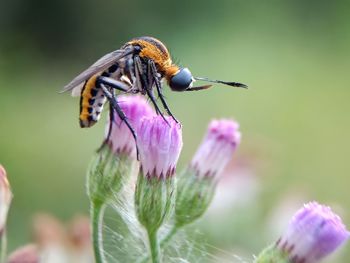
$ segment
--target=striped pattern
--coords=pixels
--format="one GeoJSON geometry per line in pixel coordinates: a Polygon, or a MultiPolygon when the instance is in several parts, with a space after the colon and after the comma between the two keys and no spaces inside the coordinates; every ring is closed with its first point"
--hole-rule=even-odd
{"type": "Polygon", "coordinates": [[[102,89],[99,89],[95,87],[96,79],[99,75],[99,74],[94,75],[94,76],[87,80],[81,92],[80,107],[80,114],[79,119],[81,128],[86,128],[90,127],[96,123],[100,118],[103,107],[106,101],[106,98],[103,93],[102,89]]]}

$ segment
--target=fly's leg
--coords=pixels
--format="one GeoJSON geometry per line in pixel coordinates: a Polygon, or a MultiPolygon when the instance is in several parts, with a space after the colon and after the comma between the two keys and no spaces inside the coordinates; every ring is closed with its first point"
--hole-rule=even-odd
{"type": "Polygon", "coordinates": [[[110,120],[109,122],[108,133],[105,139],[102,144],[98,149],[97,152],[100,152],[106,144],[108,144],[109,139],[112,131],[112,126],[114,119],[114,111],[111,104],[109,106],[110,109],[109,114],[109,120],[110,120]]]}
{"type": "Polygon", "coordinates": [[[115,110],[117,113],[119,117],[126,125],[129,129],[135,141],[137,158],[139,161],[139,152],[137,144],[137,137],[136,133],[134,129],[131,125],[122,109],[120,107],[117,100],[116,96],[108,90],[108,89],[104,84],[100,84],[100,86],[109,102],[110,102],[111,108],[115,110]]]}
{"type": "Polygon", "coordinates": [[[99,86],[103,86],[100,84],[103,84],[114,89],[128,93],[130,87],[125,83],[108,77],[103,76],[99,76],[96,81],[96,85],[99,86]]]}
{"type": "Polygon", "coordinates": [[[167,104],[163,94],[162,91],[162,86],[160,81],[157,75],[157,70],[155,65],[153,61],[150,60],[149,63],[151,70],[153,79],[154,79],[157,90],[158,95],[161,101],[163,106],[167,112],[173,119],[177,124],[178,122],[178,121],[174,116],[170,110],[167,104]]]}
{"type": "Polygon", "coordinates": [[[146,76],[143,74],[142,73],[142,63],[139,57],[137,55],[134,59],[135,63],[135,69],[136,67],[135,73],[140,79],[142,85],[146,91],[147,94],[150,99],[156,110],[156,113],[161,115],[165,122],[169,124],[168,122],[160,110],[156,102],[152,89],[152,79],[147,80],[146,76]]]}

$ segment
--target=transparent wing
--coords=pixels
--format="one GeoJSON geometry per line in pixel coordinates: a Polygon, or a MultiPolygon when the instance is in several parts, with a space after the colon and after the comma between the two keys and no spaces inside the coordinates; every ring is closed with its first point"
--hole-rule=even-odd
{"type": "Polygon", "coordinates": [[[86,82],[83,82],[79,84],[72,89],[71,92],[72,97],[77,97],[81,95],[81,92],[83,87],[85,83],[86,82]]]}
{"type": "Polygon", "coordinates": [[[122,58],[134,52],[134,48],[130,47],[131,48],[128,48],[117,50],[107,54],[101,58],[93,64],[87,69],[81,73],[65,86],[61,92],[62,93],[73,89],[77,86],[91,77],[95,74],[103,71],[114,64],[115,63],[122,58]]]}

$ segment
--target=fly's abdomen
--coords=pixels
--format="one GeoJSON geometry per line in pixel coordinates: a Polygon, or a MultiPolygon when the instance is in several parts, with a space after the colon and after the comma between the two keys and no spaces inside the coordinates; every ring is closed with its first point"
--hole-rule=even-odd
{"type": "Polygon", "coordinates": [[[103,93],[102,89],[96,88],[96,79],[98,75],[95,75],[88,80],[85,84],[83,88],[81,93],[80,108],[80,114],[79,119],[81,128],[86,128],[90,127],[96,123],[100,118],[103,107],[106,101],[106,98],[103,93]]]}

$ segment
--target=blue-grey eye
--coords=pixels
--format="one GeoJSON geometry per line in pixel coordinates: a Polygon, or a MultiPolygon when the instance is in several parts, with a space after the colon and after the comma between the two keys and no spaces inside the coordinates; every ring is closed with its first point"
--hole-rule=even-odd
{"type": "Polygon", "coordinates": [[[169,84],[170,88],[174,91],[183,91],[190,87],[192,83],[193,79],[192,75],[188,68],[181,68],[178,73],[177,73],[170,79],[169,84]]]}

